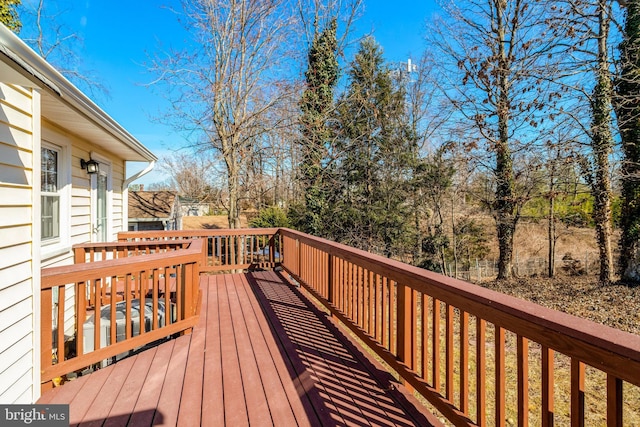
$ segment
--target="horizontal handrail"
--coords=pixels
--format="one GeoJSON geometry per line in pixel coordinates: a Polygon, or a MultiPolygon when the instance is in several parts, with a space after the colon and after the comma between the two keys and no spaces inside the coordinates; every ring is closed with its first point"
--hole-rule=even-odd
{"type": "Polygon", "coordinates": [[[173,239],[201,237],[222,236],[271,235],[276,234],[280,228],[243,228],[239,229],[209,229],[187,230],[151,231],[130,231],[118,233],[118,242],[126,241],[169,240],[173,239]]]}
{"type": "MultiPolygon", "coordinates": [[[[204,245],[202,240],[194,239],[176,246],[167,252],[146,254],[146,250],[131,252],[146,255],[86,262],[84,255],[77,264],[47,268],[41,270],[42,328],[41,379],[44,388],[48,388],[52,379],[176,333],[182,332],[194,326],[197,320],[197,304],[199,289],[199,269],[204,245]],[[64,320],[67,310],[73,310],[72,318],[64,320]],[[74,301],[68,303],[66,296],[69,291],[74,301]],[[124,313],[124,320],[118,320],[118,312],[124,313]],[[71,337],[65,336],[65,331],[72,329],[71,337]],[[57,290],[57,301],[54,305],[54,290],[57,290]],[[71,348],[65,345],[70,342],[75,345],[71,348]],[[94,314],[88,317],[88,311],[94,314]],[[56,358],[53,364],[52,355],[56,358]]],[[[124,244],[76,245],[77,254],[88,247],[127,248],[124,244]]],[[[124,251],[119,251],[121,256],[132,255],[124,251]]]]}
{"type": "Polygon", "coordinates": [[[640,387],[640,336],[628,333],[471,284],[447,277],[380,256],[288,229],[280,229],[284,250],[283,268],[312,293],[339,319],[398,372],[407,384],[417,390],[455,425],[483,425],[486,417],[486,367],[487,324],[492,325],[495,354],[494,383],[496,402],[491,402],[498,425],[505,425],[505,358],[516,358],[518,371],[517,417],[520,425],[526,424],[529,410],[528,404],[529,382],[528,364],[532,354],[530,340],[541,348],[542,373],[537,382],[543,385],[541,416],[542,425],[548,425],[553,416],[554,351],[567,356],[571,362],[571,422],[584,421],[584,366],[588,365],[606,374],[609,397],[607,408],[609,422],[622,421],[622,381],[640,387]],[[473,391],[469,385],[469,362],[472,357],[476,361],[473,391]],[[505,344],[505,333],[515,335],[516,344],[512,347],[505,344]],[[472,395],[475,399],[476,413],[472,415],[469,408],[472,395]],[[475,353],[470,354],[469,340],[475,345],[475,353]],[[475,317],[475,324],[470,324],[469,316],[475,317]],[[459,373],[454,373],[454,365],[459,367],[459,373]],[[474,331],[475,341],[469,332],[474,331]]]}
{"type": "Polygon", "coordinates": [[[205,247],[203,251],[203,257],[201,267],[201,272],[220,272],[254,268],[273,268],[279,265],[282,254],[280,238],[277,234],[278,228],[252,228],[248,229],[214,229],[192,230],[176,230],[160,232],[147,231],[131,232],[122,232],[118,234],[118,241],[122,243],[127,242],[131,243],[140,242],[151,245],[155,242],[177,241],[197,238],[203,240],[205,247]]]}
{"type": "Polygon", "coordinates": [[[180,249],[184,249],[188,247],[188,242],[172,240],[161,241],[157,241],[135,242],[97,242],[80,244],[74,245],[74,263],[92,262],[110,259],[115,259],[139,255],[163,253],[180,249]]]}

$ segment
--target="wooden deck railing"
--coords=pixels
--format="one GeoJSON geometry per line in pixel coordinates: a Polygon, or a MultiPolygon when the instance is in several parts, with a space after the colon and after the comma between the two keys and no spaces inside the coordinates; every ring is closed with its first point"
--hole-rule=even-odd
{"type": "Polygon", "coordinates": [[[219,272],[252,268],[272,268],[279,265],[282,256],[280,236],[277,234],[278,228],[254,228],[250,229],[213,229],[168,231],[160,232],[156,231],[122,232],[118,234],[118,242],[144,242],[149,245],[160,242],[198,238],[203,240],[204,247],[201,268],[201,272],[219,272]]]}
{"type": "MultiPolygon", "coordinates": [[[[190,241],[161,241],[157,241],[122,243],[124,242],[97,242],[74,245],[74,264],[88,263],[106,260],[119,259],[127,258],[133,256],[156,254],[185,249],[190,245],[190,241]]],[[[88,286],[87,293],[87,306],[94,307],[96,302],[96,287],[88,286]]],[[[106,295],[102,295],[103,300],[103,304],[107,304],[104,299],[106,295]]]]}
{"type": "Polygon", "coordinates": [[[41,380],[45,389],[51,386],[51,379],[70,373],[173,334],[188,330],[196,324],[199,289],[199,265],[203,259],[204,241],[195,239],[174,244],[155,244],[139,243],[137,248],[128,243],[106,243],[75,246],[77,264],[43,269],[41,273],[41,380]],[[65,314],[69,309],[73,310],[73,325],[65,324],[65,314]],[[73,292],[74,303],[66,306],[66,292],[73,292]],[[92,336],[85,336],[84,330],[92,331],[92,336]],[[65,330],[71,330],[71,336],[65,336],[65,330]],[[109,323],[101,326],[106,317],[109,323]],[[54,305],[54,289],[57,297],[54,305]]]}
{"type": "MultiPolygon", "coordinates": [[[[83,245],[76,252],[80,265],[43,270],[43,381],[98,361],[193,325],[193,306],[185,303],[192,300],[196,290],[184,285],[198,281],[189,278],[201,272],[235,271],[239,269],[282,266],[292,277],[308,290],[397,373],[406,385],[419,393],[452,424],[457,426],[598,425],[618,426],[630,425],[640,419],[640,337],[389,259],[288,229],[242,229],[119,233],[119,243],[99,246],[83,245]],[[97,311],[106,301],[112,308],[117,299],[108,287],[114,283],[124,286],[123,294],[128,298],[151,296],[153,306],[172,291],[171,282],[176,282],[178,313],[177,321],[157,330],[155,325],[134,337],[127,321],[127,343],[120,343],[111,335],[109,346],[89,353],[83,352],[81,332],[77,338],[79,356],[65,361],[63,325],[58,319],[56,337],[59,363],[51,365],[51,332],[52,288],[60,289],[59,301],[64,302],[64,285],[73,284],[77,295],[87,295],[86,286],[95,286],[94,298],[78,299],[78,304],[94,305],[97,311]],[[149,291],[134,292],[143,284],[149,283],[149,291]]],[[[75,329],[80,332],[85,320],[79,306],[75,329]]],[[[93,348],[99,348],[99,320],[95,322],[93,348]]]]}
{"type": "Polygon", "coordinates": [[[284,256],[282,266],[387,363],[403,380],[407,386],[416,390],[451,423],[457,426],[513,425],[572,426],[596,425],[623,426],[623,418],[640,409],[640,337],[408,265],[291,230],[281,229],[284,256]]]}

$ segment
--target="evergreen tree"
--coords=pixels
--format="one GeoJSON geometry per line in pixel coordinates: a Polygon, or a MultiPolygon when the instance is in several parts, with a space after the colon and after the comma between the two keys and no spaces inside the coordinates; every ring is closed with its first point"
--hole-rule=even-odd
{"type": "Polygon", "coordinates": [[[326,157],[326,147],[331,137],[331,132],[327,124],[327,120],[333,109],[334,90],[337,82],[339,69],[336,57],[337,42],[336,37],[336,19],[330,22],[329,26],[314,39],[308,55],[308,69],[305,74],[306,80],[306,88],[301,99],[301,109],[302,159],[300,171],[305,200],[305,214],[302,219],[302,224],[298,224],[299,228],[309,233],[318,235],[322,234],[322,213],[326,203],[326,191],[323,185],[323,161],[326,157]]]}
{"type": "Polygon", "coordinates": [[[371,37],[361,43],[349,73],[349,87],[338,107],[338,139],[336,144],[339,154],[335,173],[338,188],[332,193],[331,237],[342,242],[370,251],[390,256],[398,254],[399,248],[408,237],[407,229],[410,218],[407,200],[407,188],[410,154],[407,121],[404,115],[404,93],[402,85],[395,85],[390,71],[384,63],[381,49],[371,37]]]}
{"type": "Polygon", "coordinates": [[[620,260],[620,272],[624,280],[631,281],[640,281],[640,266],[638,262],[638,258],[640,247],[640,143],[640,89],[640,0],[629,0],[626,5],[626,20],[624,28],[624,40],[620,46],[620,53],[619,74],[616,83],[615,109],[619,125],[623,152],[622,171],[622,206],[620,224],[622,232],[620,242],[621,255],[620,260]]]}
{"type": "Polygon", "coordinates": [[[21,0],[0,0],[0,22],[1,22],[16,34],[20,32],[22,25],[20,18],[17,11],[18,6],[21,4],[21,0]]]}

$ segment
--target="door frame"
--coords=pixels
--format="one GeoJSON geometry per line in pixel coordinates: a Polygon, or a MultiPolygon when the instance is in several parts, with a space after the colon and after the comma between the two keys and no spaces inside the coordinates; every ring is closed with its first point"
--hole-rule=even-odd
{"type": "Polygon", "coordinates": [[[90,222],[91,242],[97,242],[101,241],[97,228],[98,190],[98,175],[106,176],[106,241],[110,241],[113,233],[113,214],[112,163],[109,159],[94,152],[91,152],[89,157],[99,163],[99,172],[95,174],[91,175],[91,208],[90,222]]]}

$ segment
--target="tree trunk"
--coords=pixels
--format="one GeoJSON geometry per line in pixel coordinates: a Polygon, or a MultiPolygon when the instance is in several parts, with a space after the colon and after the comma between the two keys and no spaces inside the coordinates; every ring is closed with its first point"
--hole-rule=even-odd
{"type": "Polygon", "coordinates": [[[498,138],[495,149],[496,155],[496,206],[497,236],[499,244],[498,279],[509,279],[512,275],[513,239],[516,220],[514,216],[515,201],[514,196],[514,188],[513,167],[509,142],[510,98],[508,73],[510,69],[506,46],[505,27],[507,23],[503,22],[501,9],[507,7],[500,2],[496,16],[499,40],[498,47],[498,104],[497,108],[498,128],[498,138]]]}
{"type": "Polygon", "coordinates": [[[613,273],[613,266],[610,239],[611,239],[611,184],[609,176],[610,163],[609,158],[613,143],[611,131],[611,109],[612,93],[607,46],[607,36],[609,32],[610,16],[610,11],[605,0],[599,0],[599,24],[597,81],[592,100],[592,112],[593,116],[592,133],[592,142],[595,170],[592,188],[594,199],[594,218],[600,263],[600,269],[599,280],[601,284],[607,284],[611,282],[613,273]]]}
{"type": "Polygon", "coordinates": [[[418,265],[422,257],[422,239],[420,231],[420,219],[417,198],[414,197],[413,203],[414,207],[413,211],[415,232],[415,238],[413,254],[413,265],[418,265]]]}
{"type": "Polygon", "coordinates": [[[458,243],[456,237],[455,214],[454,216],[455,211],[454,206],[454,199],[452,196],[451,201],[451,213],[452,235],[452,245],[454,264],[454,277],[458,279],[458,262],[457,245],[458,243]]]}
{"type": "Polygon", "coordinates": [[[501,139],[498,143],[497,151],[496,172],[497,183],[496,188],[496,211],[497,235],[499,244],[498,279],[509,279],[512,275],[513,242],[516,220],[514,213],[515,208],[513,175],[511,154],[508,146],[507,135],[507,120],[508,110],[499,115],[499,128],[501,139]]]}
{"type": "Polygon", "coordinates": [[[555,231],[555,226],[554,205],[555,197],[553,194],[553,188],[552,190],[552,194],[550,194],[549,201],[548,229],[548,275],[551,279],[555,274],[555,244],[556,240],[555,231]]]}
{"type": "Polygon", "coordinates": [[[597,166],[594,197],[594,216],[600,264],[600,269],[599,280],[601,284],[607,284],[611,282],[613,273],[613,267],[611,247],[610,241],[611,237],[611,221],[610,190],[611,186],[608,174],[609,168],[608,154],[601,150],[596,155],[598,166],[597,166]]]}
{"type": "Polygon", "coordinates": [[[239,200],[239,166],[237,163],[235,156],[231,155],[227,157],[227,176],[229,197],[228,216],[228,220],[229,228],[234,229],[241,228],[239,213],[240,213],[239,200]]]}

